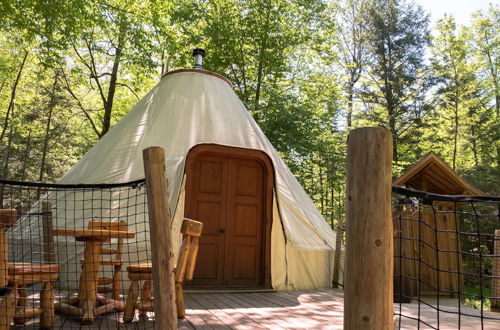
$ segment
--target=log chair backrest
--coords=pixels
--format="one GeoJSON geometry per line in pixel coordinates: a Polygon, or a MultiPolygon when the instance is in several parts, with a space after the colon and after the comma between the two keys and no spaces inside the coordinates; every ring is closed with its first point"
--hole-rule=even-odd
{"type": "Polygon", "coordinates": [[[185,218],[182,223],[181,232],[183,235],[183,239],[179,253],[175,275],[175,279],[176,283],[181,283],[185,280],[190,281],[193,277],[198,250],[199,238],[201,235],[203,223],[185,218]]]}
{"type": "Polygon", "coordinates": [[[7,286],[8,282],[8,243],[5,231],[7,227],[11,227],[15,225],[17,220],[17,213],[15,209],[0,209],[0,288],[7,286]]]}
{"type": "MultiPolygon", "coordinates": [[[[97,219],[92,219],[88,224],[88,228],[91,229],[114,230],[112,231],[128,231],[128,225],[126,221],[113,222],[109,222],[101,221],[97,219]]],[[[114,254],[115,261],[121,261],[121,256],[123,249],[124,239],[119,237],[116,245],[116,249],[103,249],[103,254],[114,254]]]]}

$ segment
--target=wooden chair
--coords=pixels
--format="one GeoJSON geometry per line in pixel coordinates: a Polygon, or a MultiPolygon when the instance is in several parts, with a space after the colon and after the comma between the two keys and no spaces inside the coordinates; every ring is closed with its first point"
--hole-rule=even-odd
{"type": "Polygon", "coordinates": [[[15,324],[21,325],[24,324],[30,319],[34,317],[40,316],[40,328],[45,329],[52,328],[54,317],[54,297],[52,283],[58,279],[58,275],[60,268],[58,264],[24,263],[20,262],[12,263],[8,263],[8,243],[5,234],[5,228],[15,225],[17,217],[15,209],[1,209],[0,215],[0,287],[4,288],[5,294],[0,300],[0,329],[8,329],[13,320],[15,324]],[[34,284],[43,284],[42,290],[40,296],[40,308],[30,307],[27,306],[27,287],[34,284]]]}
{"type": "MultiPolygon", "coordinates": [[[[185,315],[185,310],[182,286],[184,281],[190,281],[193,277],[198,249],[198,241],[202,231],[203,223],[188,219],[184,219],[182,224],[181,231],[183,235],[183,240],[180,249],[175,270],[176,305],[178,318],[183,318],[185,315]]],[[[154,311],[152,292],[152,264],[137,264],[127,266],[128,277],[131,282],[127,297],[123,318],[124,322],[133,322],[136,308],[142,314],[148,311],[154,311]],[[138,301],[140,281],[144,281],[141,293],[141,299],[138,301]]]]}
{"type": "MultiPolygon", "coordinates": [[[[111,293],[112,298],[118,300],[120,296],[121,282],[121,271],[123,264],[122,255],[124,240],[125,239],[119,238],[116,245],[111,248],[103,248],[101,251],[101,255],[110,255],[111,257],[100,261],[101,266],[113,266],[113,274],[112,278],[104,277],[99,278],[97,292],[100,293],[111,293]],[[112,287],[108,287],[111,283],[112,287]]],[[[91,229],[118,230],[123,231],[127,231],[128,227],[127,223],[125,221],[113,222],[105,222],[94,219],[89,221],[88,228],[91,229]]],[[[82,258],[81,263],[83,264],[84,260],[82,258]]]]}

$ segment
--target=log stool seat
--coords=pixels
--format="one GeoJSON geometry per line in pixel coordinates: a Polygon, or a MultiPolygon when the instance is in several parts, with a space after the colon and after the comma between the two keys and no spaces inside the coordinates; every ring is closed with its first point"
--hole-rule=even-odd
{"type": "MultiPolygon", "coordinates": [[[[99,265],[117,266],[119,266],[123,265],[123,262],[118,260],[102,260],[98,261],[99,265]]],[[[80,262],[82,264],[86,261],[83,259],[81,259],[80,262]]]]}
{"type": "Polygon", "coordinates": [[[14,288],[7,296],[5,301],[7,304],[6,308],[10,305],[12,308],[10,313],[6,313],[7,319],[1,324],[8,324],[13,320],[16,325],[24,325],[29,319],[40,316],[40,328],[51,328],[53,323],[54,313],[54,297],[52,283],[58,279],[60,266],[56,264],[50,264],[28,263],[20,262],[18,263],[8,263],[8,285],[14,288]],[[28,291],[27,286],[42,283],[43,287],[40,296],[40,307],[27,307],[27,301],[28,291]]]}
{"type": "Polygon", "coordinates": [[[60,266],[56,264],[49,264],[27,263],[20,262],[18,263],[8,263],[8,279],[9,285],[15,286],[16,285],[29,285],[39,283],[52,282],[58,279],[59,272],[60,270],[60,266]]]}
{"type": "Polygon", "coordinates": [[[40,316],[40,328],[45,329],[53,328],[54,312],[54,295],[52,286],[52,282],[58,279],[60,267],[56,263],[8,262],[8,243],[5,233],[5,228],[15,226],[17,217],[17,213],[15,209],[0,209],[0,247],[2,247],[0,254],[0,287],[5,287],[5,292],[4,296],[0,298],[0,329],[8,329],[13,320],[16,325],[24,325],[29,319],[40,316]],[[40,308],[28,307],[27,303],[28,291],[27,286],[34,284],[43,284],[40,296],[40,308]]]}
{"type": "MultiPolygon", "coordinates": [[[[182,287],[183,282],[191,280],[193,276],[198,248],[198,241],[202,231],[203,223],[188,219],[184,219],[182,224],[181,231],[184,237],[178,256],[177,265],[174,267],[175,279],[177,315],[179,319],[185,316],[185,311],[182,287]]],[[[152,293],[152,263],[145,263],[143,264],[134,264],[127,266],[128,277],[131,282],[124,311],[123,321],[128,323],[133,321],[136,308],[142,314],[149,311],[154,311],[154,307],[152,293]],[[139,292],[139,281],[144,281],[141,292],[141,299],[138,300],[139,292]]]]}
{"type": "Polygon", "coordinates": [[[127,272],[130,273],[151,273],[152,271],[152,264],[150,263],[145,263],[143,264],[136,264],[127,266],[127,272]]]}
{"type": "Polygon", "coordinates": [[[60,270],[60,266],[57,264],[43,264],[35,263],[17,262],[13,262],[8,264],[8,274],[13,276],[17,275],[38,274],[57,274],[60,270]]]}

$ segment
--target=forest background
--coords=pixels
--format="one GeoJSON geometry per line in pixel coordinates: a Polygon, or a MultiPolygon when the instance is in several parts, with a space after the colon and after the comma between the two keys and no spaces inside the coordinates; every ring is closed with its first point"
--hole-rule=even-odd
{"type": "Polygon", "coordinates": [[[499,44],[499,5],[473,13],[468,25],[457,25],[452,16],[444,16],[431,26],[428,13],[412,1],[396,0],[142,0],[30,0],[1,0],[0,17],[0,178],[13,180],[55,182],[124,116],[142,96],[154,86],[165,72],[177,68],[192,67],[191,50],[198,46],[207,50],[204,68],[224,75],[232,81],[235,91],[327,219],[333,224],[344,215],[346,137],[349,131],[360,126],[380,126],[388,128],[394,136],[394,178],[428,152],[434,151],[471,184],[492,195],[500,195],[499,44]]]}

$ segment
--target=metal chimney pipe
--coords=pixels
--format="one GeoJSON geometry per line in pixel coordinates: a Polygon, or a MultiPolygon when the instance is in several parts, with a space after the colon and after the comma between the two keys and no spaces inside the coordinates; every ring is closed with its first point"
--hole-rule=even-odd
{"type": "Polygon", "coordinates": [[[192,55],[195,59],[194,69],[202,69],[202,64],[203,58],[205,55],[205,50],[200,48],[197,48],[193,50],[192,55]]]}

